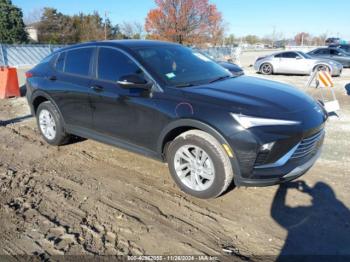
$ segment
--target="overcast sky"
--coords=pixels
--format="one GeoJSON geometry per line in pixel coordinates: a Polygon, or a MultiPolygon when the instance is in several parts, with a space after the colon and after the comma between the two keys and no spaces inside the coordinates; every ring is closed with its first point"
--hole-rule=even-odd
{"type": "MultiPolygon", "coordinates": [[[[292,37],[297,33],[303,31],[316,35],[326,33],[330,36],[339,36],[350,41],[350,0],[251,0],[211,0],[210,3],[215,3],[222,14],[225,21],[228,25],[229,32],[239,36],[250,34],[255,34],[262,37],[266,35],[272,34],[274,27],[277,32],[282,32],[285,37],[292,37]]],[[[47,6],[56,8],[60,11],[67,14],[75,14],[81,12],[90,13],[95,10],[102,14],[107,10],[113,23],[119,23],[123,21],[137,21],[143,24],[148,11],[155,6],[154,0],[101,0],[97,1],[83,0],[13,0],[13,3],[22,8],[25,16],[34,11],[47,6]]]]}

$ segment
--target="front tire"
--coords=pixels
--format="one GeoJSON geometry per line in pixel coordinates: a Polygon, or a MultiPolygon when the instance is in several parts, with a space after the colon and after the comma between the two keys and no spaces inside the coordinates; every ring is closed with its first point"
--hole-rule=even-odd
{"type": "Polygon", "coordinates": [[[37,124],[40,132],[45,141],[49,144],[59,146],[68,143],[70,137],[64,130],[64,123],[59,113],[54,105],[49,101],[47,101],[40,104],[37,110],[36,114],[37,124]]]}
{"type": "Polygon", "coordinates": [[[329,66],[325,65],[319,65],[315,67],[314,71],[326,71],[331,72],[331,70],[329,66]]]}
{"type": "Polygon", "coordinates": [[[230,160],[226,152],[222,146],[214,137],[207,133],[199,130],[190,130],[180,135],[169,145],[167,153],[167,158],[170,172],[172,177],[181,190],[193,196],[205,199],[218,197],[226,190],[231,183],[233,178],[233,172],[230,160]]]}

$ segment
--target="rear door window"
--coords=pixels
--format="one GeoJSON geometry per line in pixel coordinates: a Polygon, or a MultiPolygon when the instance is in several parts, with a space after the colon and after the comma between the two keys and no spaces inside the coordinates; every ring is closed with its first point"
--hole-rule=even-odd
{"type": "Polygon", "coordinates": [[[123,76],[128,75],[138,74],[143,75],[143,71],[136,65],[134,61],[127,56],[121,52],[115,49],[109,48],[99,48],[98,58],[97,79],[102,80],[116,82],[123,76]]]}
{"type": "Polygon", "coordinates": [[[94,48],[82,48],[76,49],[69,51],[66,52],[66,56],[64,66],[64,72],[67,73],[79,75],[84,76],[88,76],[90,71],[90,68],[91,60],[94,48]]]}

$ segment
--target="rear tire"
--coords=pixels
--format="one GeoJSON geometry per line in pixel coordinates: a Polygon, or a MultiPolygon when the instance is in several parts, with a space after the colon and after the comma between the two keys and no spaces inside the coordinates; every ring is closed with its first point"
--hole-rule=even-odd
{"type": "Polygon", "coordinates": [[[269,63],[263,63],[260,67],[260,72],[265,75],[269,75],[273,74],[273,68],[271,64],[269,63]]]}
{"type": "Polygon", "coordinates": [[[167,150],[167,158],[170,172],[172,177],[181,190],[193,196],[205,199],[218,197],[225,191],[232,182],[234,173],[232,167],[231,162],[226,152],[222,146],[214,137],[207,133],[199,130],[190,130],[180,135],[172,141],[167,150]]]}
{"type": "Polygon", "coordinates": [[[63,145],[69,142],[70,135],[65,132],[64,127],[64,123],[61,116],[56,108],[49,100],[40,104],[37,110],[36,115],[37,122],[38,128],[41,134],[45,141],[49,144],[58,146],[63,145]]]}

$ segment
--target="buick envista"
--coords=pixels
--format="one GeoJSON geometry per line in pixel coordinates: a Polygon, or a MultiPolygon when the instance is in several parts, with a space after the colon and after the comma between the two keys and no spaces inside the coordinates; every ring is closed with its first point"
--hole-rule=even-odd
{"type": "Polygon", "coordinates": [[[157,41],[121,40],[84,43],[67,47],[54,52],[27,73],[27,97],[32,114],[36,116],[39,129],[44,139],[51,145],[61,145],[69,143],[71,137],[75,136],[92,139],[151,157],[168,163],[171,176],[184,192],[200,198],[212,198],[220,196],[230,185],[241,186],[268,186],[292,180],[302,175],[310,169],[320,155],[325,133],[324,129],[327,114],[320,103],[308,95],[289,85],[243,75],[237,76],[203,54],[178,44],[157,41]]]}

